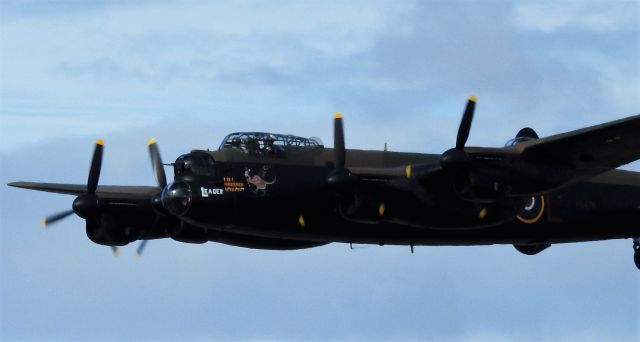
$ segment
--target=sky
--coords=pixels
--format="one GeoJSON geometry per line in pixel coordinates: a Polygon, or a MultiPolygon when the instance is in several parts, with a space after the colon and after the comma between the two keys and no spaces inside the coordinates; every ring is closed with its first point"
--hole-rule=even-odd
{"type": "MultiPolygon", "coordinates": [[[[106,144],[100,184],[154,185],[146,144],[148,138],[157,137],[165,163],[194,148],[215,149],[226,134],[233,131],[269,131],[319,137],[331,146],[333,113],[340,111],[345,115],[346,144],[348,148],[381,149],[386,142],[391,150],[438,153],[452,147],[467,96],[478,95],[478,104],[468,146],[501,146],[523,126],[533,127],[542,137],[640,113],[640,1],[136,1],[0,1],[0,182],[23,180],[85,184],[94,141],[101,136],[106,144]]],[[[142,258],[134,259],[135,244],[123,248],[120,258],[86,239],[83,220],[74,216],[42,232],[39,218],[70,207],[73,197],[19,190],[0,186],[0,340],[426,340],[460,341],[541,340],[640,340],[640,273],[633,266],[631,240],[557,245],[534,257],[521,255],[510,246],[458,247],[419,247],[413,255],[407,247],[330,245],[308,250],[285,252],[251,250],[217,244],[191,245],[168,240],[150,242],[142,258]]],[[[623,168],[640,172],[638,161],[623,168]]]]}

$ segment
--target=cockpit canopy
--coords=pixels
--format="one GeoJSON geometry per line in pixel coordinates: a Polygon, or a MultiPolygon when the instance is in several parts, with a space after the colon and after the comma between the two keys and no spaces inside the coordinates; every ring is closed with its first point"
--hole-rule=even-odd
{"type": "Polygon", "coordinates": [[[535,140],[535,138],[529,137],[521,136],[509,140],[505,145],[505,147],[511,147],[516,145],[520,143],[532,140],[535,140]]]}
{"type": "Polygon", "coordinates": [[[265,154],[280,155],[288,152],[301,151],[306,151],[325,147],[319,138],[306,138],[292,135],[288,135],[260,132],[238,132],[227,135],[223,140],[219,148],[221,150],[237,150],[245,153],[258,155],[265,154]]]}

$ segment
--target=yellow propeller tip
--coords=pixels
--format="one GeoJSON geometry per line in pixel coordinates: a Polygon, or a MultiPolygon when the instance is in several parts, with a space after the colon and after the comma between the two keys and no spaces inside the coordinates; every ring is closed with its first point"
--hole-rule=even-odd
{"type": "Polygon", "coordinates": [[[488,214],[488,210],[485,208],[483,208],[479,213],[479,217],[480,219],[484,219],[487,215],[488,214]]]}
{"type": "Polygon", "coordinates": [[[477,102],[477,97],[474,95],[470,95],[472,96],[469,96],[468,100],[473,102],[477,102]]]}
{"type": "Polygon", "coordinates": [[[46,218],[42,218],[44,219],[41,219],[40,223],[41,223],[43,229],[46,229],[47,226],[47,222],[46,218]]]}
{"type": "Polygon", "coordinates": [[[120,257],[120,250],[117,248],[114,252],[114,256],[118,257],[119,255],[120,257]]]}
{"type": "Polygon", "coordinates": [[[154,136],[152,139],[151,137],[148,141],[148,145],[151,145],[157,143],[157,140],[154,136]]]}
{"type": "Polygon", "coordinates": [[[341,113],[337,112],[334,117],[336,119],[342,119],[343,117],[343,115],[341,113]]]}
{"type": "Polygon", "coordinates": [[[99,145],[103,146],[104,144],[104,140],[101,138],[99,138],[96,142],[97,145],[99,145]]]}

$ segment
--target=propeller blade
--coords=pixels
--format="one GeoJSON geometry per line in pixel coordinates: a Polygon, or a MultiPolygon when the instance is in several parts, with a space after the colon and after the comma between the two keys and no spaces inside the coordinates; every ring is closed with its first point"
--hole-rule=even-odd
{"type": "Polygon", "coordinates": [[[158,184],[162,189],[167,186],[167,182],[166,177],[158,147],[156,138],[152,138],[148,140],[148,144],[151,160],[153,172],[155,177],[158,184]]]}
{"type": "Polygon", "coordinates": [[[143,240],[139,245],[136,251],[136,256],[140,257],[141,256],[144,249],[145,248],[148,241],[149,240],[143,240]]]}
{"type": "Polygon", "coordinates": [[[470,96],[467,103],[459,129],[456,142],[456,149],[462,150],[466,143],[469,136],[470,131],[477,99],[475,96],[470,96]]]}
{"type": "Polygon", "coordinates": [[[342,113],[336,113],[334,120],[334,169],[329,174],[327,178],[327,183],[334,187],[343,189],[351,185],[353,181],[350,171],[345,168],[346,158],[345,141],[344,137],[343,118],[342,113]]]}
{"type": "Polygon", "coordinates": [[[103,147],[104,143],[103,139],[98,139],[95,146],[94,153],[92,158],[90,170],[88,178],[87,187],[87,192],[91,194],[95,193],[97,188],[101,169],[102,158],[103,152],[103,147]]]}
{"type": "Polygon", "coordinates": [[[111,246],[112,252],[116,257],[120,255],[120,251],[118,247],[116,246],[111,246]]]}
{"type": "Polygon", "coordinates": [[[74,210],[70,209],[70,210],[65,211],[51,215],[48,216],[41,221],[43,228],[47,228],[48,225],[50,225],[67,217],[74,213],[74,210]]]}
{"type": "Polygon", "coordinates": [[[334,120],[334,167],[337,169],[344,169],[345,165],[346,154],[345,149],[345,144],[343,124],[343,117],[341,113],[336,113],[334,120]]]}

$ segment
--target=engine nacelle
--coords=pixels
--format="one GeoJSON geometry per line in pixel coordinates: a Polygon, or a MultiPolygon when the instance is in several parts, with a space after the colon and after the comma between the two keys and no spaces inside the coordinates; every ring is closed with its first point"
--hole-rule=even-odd
{"type": "MultiPolygon", "coordinates": [[[[492,148],[485,149],[479,148],[471,154],[471,166],[468,173],[468,177],[461,177],[456,186],[461,197],[471,201],[479,201],[490,202],[507,197],[523,197],[548,192],[566,184],[574,178],[575,172],[571,166],[550,161],[527,157],[526,154],[516,153],[507,153],[495,152],[492,148]]],[[[527,127],[520,130],[516,136],[505,144],[507,148],[538,139],[537,133],[532,129],[527,127]]]]}
{"type": "Polygon", "coordinates": [[[108,215],[103,215],[102,217],[94,218],[90,218],[86,220],[86,234],[91,241],[97,244],[111,246],[123,246],[138,239],[142,238],[143,232],[142,230],[137,228],[128,226],[118,221],[114,218],[108,215]]]}
{"type": "Polygon", "coordinates": [[[550,244],[534,244],[530,245],[513,245],[515,249],[522,253],[522,254],[529,255],[535,255],[550,247],[552,245],[550,244]]]}

